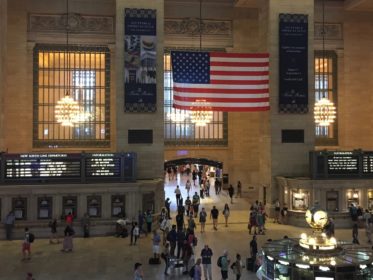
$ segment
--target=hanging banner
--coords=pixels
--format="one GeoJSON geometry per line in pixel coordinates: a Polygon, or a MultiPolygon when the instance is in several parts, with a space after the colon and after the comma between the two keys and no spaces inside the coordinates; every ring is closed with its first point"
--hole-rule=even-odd
{"type": "Polygon", "coordinates": [[[125,99],[124,110],[127,112],[156,112],[156,59],[157,55],[156,50],[156,10],[146,9],[131,9],[125,8],[125,44],[124,57],[125,61],[124,74],[124,81],[125,99]]]}
{"type": "Polygon", "coordinates": [[[279,17],[279,111],[282,113],[308,113],[308,15],[300,14],[280,14],[279,17]]]}

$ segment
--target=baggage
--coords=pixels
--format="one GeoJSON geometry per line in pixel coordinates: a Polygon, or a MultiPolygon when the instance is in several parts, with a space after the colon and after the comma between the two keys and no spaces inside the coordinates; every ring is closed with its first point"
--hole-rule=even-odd
{"type": "Polygon", "coordinates": [[[149,264],[152,265],[156,265],[161,264],[161,262],[160,258],[150,258],[149,260],[149,264]]]}
{"type": "Polygon", "coordinates": [[[247,270],[252,271],[253,271],[253,270],[254,263],[253,258],[250,257],[246,259],[246,266],[247,270]]]}

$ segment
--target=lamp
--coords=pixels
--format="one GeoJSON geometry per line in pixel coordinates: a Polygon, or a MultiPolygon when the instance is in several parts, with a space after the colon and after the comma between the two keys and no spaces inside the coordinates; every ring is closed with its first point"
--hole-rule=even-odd
{"type": "Polygon", "coordinates": [[[66,91],[65,96],[61,99],[57,101],[57,105],[55,107],[55,115],[57,123],[59,123],[63,126],[68,126],[73,127],[75,124],[83,122],[90,118],[90,114],[86,112],[79,106],[78,102],[73,99],[70,94],[70,64],[69,41],[69,0],[66,0],[66,53],[64,59],[66,70],[65,69],[66,77],[65,83],[66,91]]]}
{"type": "MultiPolygon", "coordinates": [[[[193,103],[193,107],[191,108],[191,112],[190,116],[191,118],[191,122],[195,124],[197,126],[204,126],[212,121],[213,117],[213,113],[209,104],[206,100],[197,100],[193,103]]],[[[200,52],[202,49],[202,25],[203,27],[202,20],[202,0],[200,0],[200,6],[199,13],[200,11],[199,22],[199,29],[200,35],[199,33],[200,45],[200,52]]]]}
{"type": "Polygon", "coordinates": [[[322,40],[323,48],[322,63],[319,63],[318,67],[319,66],[322,78],[322,81],[319,81],[319,89],[322,93],[322,98],[318,100],[315,104],[314,111],[314,118],[317,125],[326,127],[333,123],[336,117],[336,108],[331,100],[330,101],[327,95],[327,89],[328,85],[327,80],[327,73],[326,69],[327,63],[325,52],[325,0],[323,0],[322,5],[322,40]]]}

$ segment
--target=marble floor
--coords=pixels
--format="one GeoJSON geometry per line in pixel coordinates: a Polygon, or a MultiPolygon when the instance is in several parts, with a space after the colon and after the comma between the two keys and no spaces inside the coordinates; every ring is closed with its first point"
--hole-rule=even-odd
{"type": "MultiPolygon", "coordinates": [[[[129,238],[99,237],[85,239],[81,238],[74,238],[74,251],[70,253],[62,253],[60,245],[50,245],[48,240],[36,239],[32,246],[32,260],[24,262],[21,261],[21,241],[0,241],[0,280],[25,279],[26,272],[32,272],[36,280],[64,279],[77,279],[88,280],[108,279],[112,280],[121,279],[133,279],[133,267],[135,262],[143,263],[144,279],[191,279],[187,276],[182,276],[182,268],[171,268],[168,276],[163,275],[164,265],[148,265],[148,259],[151,254],[151,237],[140,237],[138,246],[129,246],[129,238]]],[[[228,249],[230,258],[234,259],[236,253],[240,253],[244,260],[249,254],[249,243],[252,238],[249,234],[247,228],[248,210],[250,202],[248,198],[238,198],[231,205],[231,215],[228,228],[223,226],[223,217],[217,231],[213,231],[210,219],[206,226],[206,233],[200,234],[197,224],[198,244],[196,250],[197,257],[199,257],[201,249],[206,243],[213,249],[213,280],[221,279],[219,269],[216,264],[218,256],[222,255],[223,250],[228,249]]],[[[259,248],[269,238],[278,239],[286,235],[290,237],[298,237],[302,231],[311,232],[311,229],[304,229],[290,226],[275,224],[268,221],[266,235],[258,235],[259,248]]],[[[206,198],[201,202],[208,212],[214,204],[221,211],[224,204],[229,202],[229,198],[225,192],[216,197],[214,193],[210,198],[206,198]]],[[[184,198],[186,194],[183,181],[166,182],[165,186],[166,194],[172,201],[172,210],[176,209],[174,191],[176,183],[180,184],[184,198]]],[[[336,230],[336,238],[351,241],[351,230],[336,230]]],[[[244,269],[244,273],[241,279],[256,279],[254,274],[244,269]]],[[[360,240],[362,244],[366,244],[365,231],[360,229],[360,240]]],[[[228,279],[236,279],[231,270],[228,279]]]]}

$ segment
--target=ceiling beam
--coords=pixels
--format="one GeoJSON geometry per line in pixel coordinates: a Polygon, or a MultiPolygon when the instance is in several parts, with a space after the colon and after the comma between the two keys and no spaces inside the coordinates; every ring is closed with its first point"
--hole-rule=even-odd
{"type": "Polygon", "coordinates": [[[352,10],[359,7],[359,6],[367,1],[368,0],[346,0],[344,6],[346,11],[347,10],[352,10]]]}

